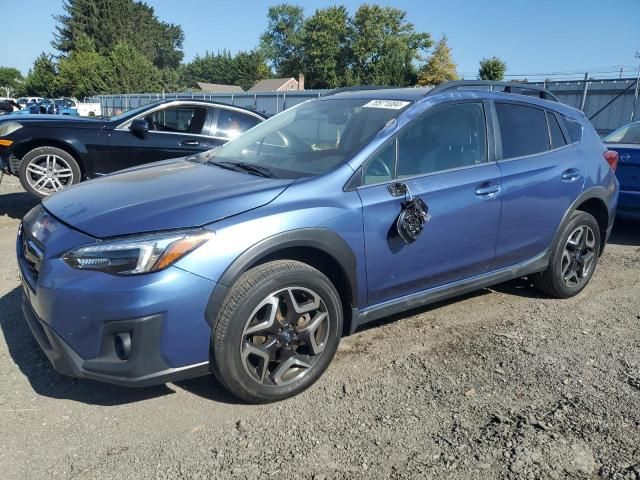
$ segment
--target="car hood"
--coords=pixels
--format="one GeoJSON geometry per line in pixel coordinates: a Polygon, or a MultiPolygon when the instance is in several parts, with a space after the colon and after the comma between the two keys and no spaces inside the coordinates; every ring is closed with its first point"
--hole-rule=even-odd
{"type": "Polygon", "coordinates": [[[109,122],[99,117],[85,117],[66,115],[34,114],[14,114],[0,116],[0,122],[13,121],[19,122],[24,126],[45,126],[57,128],[61,127],[92,128],[101,128],[109,123],[109,122]]]}
{"type": "Polygon", "coordinates": [[[46,198],[43,202],[44,207],[58,219],[83,232],[98,238],[154,231],[200,226],[265,205],[277,197],[293,181],[266,178],[180,159],[166,161],[135,168],[79,184],[46,198]]]}

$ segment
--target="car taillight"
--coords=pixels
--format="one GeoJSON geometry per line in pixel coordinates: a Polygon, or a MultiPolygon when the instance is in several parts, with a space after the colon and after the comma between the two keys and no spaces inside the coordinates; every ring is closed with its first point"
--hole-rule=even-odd
{"type": "Polygon", "coordinates": [[[608,150],[604,152],[604,157],[607,162],[612,170],[615,171],[617,167],[619,158],[619,156],[618,152],[612,150],[608,150]]]}

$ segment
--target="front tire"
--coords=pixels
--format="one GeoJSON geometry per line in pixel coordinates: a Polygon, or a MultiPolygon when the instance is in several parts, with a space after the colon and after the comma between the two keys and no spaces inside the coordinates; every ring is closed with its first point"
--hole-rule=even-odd
{"type": "Polygon", "coordinates": [[[573,212],[569,219],[562,228],[562,232],[553,248],[548,269],[533,276],[534,285],[545,294],[556,298],[568,298],[578,294],[587,285],[595,270],[600,252],[601,240],[600,228],[595,218],[589,213],[577,210],[573,212]]]}
{"type": "Polygon", "coordinates": [[[29,151],[22,159],[19,170],[19,178],[24,189],[31,194],[39,198],[43,198],[51,194],[65,189],[81,180],[81,173],[79,165],[73,156],[64,150],[55,147],[43,146],[29,151]]]}
{"type": "Polygon", "coordinates": [[[297,261],[279,260],[257,266],[242,275],[229,291],[220,309],[212,337],[211,360],[212,371],[220,382],[233,394],[249,403],[266,403],[284,399],[296,395],[311,386],[327,368],[336,352],[341,335],[343,318],[340,297],[332,283],[317,269],[297,261]]]}

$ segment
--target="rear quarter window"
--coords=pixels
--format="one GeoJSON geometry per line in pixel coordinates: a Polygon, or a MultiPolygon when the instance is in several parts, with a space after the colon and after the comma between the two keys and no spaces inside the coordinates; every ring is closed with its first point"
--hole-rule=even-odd
{"type": "Polygon", "coordinates": [[[570,143],[576,143],[581,141],[583,129],[582,125],[576,121],[572,119],[567,117],[563,117],[564,122],[569,136],[570,143]]]}

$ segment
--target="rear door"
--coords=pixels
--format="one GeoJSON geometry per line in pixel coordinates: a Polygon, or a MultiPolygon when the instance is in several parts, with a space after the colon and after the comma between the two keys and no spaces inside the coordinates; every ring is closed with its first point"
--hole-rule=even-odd
{"type": "Polygon", "coordinates": [[[511,266],[533,258],[547,249],[566,211],[581,192],[584,184],[585,160],[568,136],[563,117],[543,108],[527,103],[504,101],[495,101],[494,112],[497,125],[496,136],[498,163],[502,173],[503,180],[501,216],[494,269],[511,266]]]}
{"type": "Polygon", "coordinates": [[[221,106],[214,109],[214,115],[210,130],[211,140],[210,140],[212,148],[216,146],[221,145],[234,138],[235,138],[256,125],[262,121],[262,117],[243,111],[232,108],[228,108],[221,106]]]}
{"type": "Polygon", "coordinates": [[[184,104],[163,107],[144,114],[138,117],[146,120],[149,125],[149,131],[146,137],[138,136],[128,129],[129,122],[110,132],[108,149],[109,153],[108,157],[98,168],[97,173],[108,173],[142,164],[166,159],[182,157],[212,148],[211,138],[205,134],[211,123],[215,110],[205,105],[199,104],[184,104]]]}

